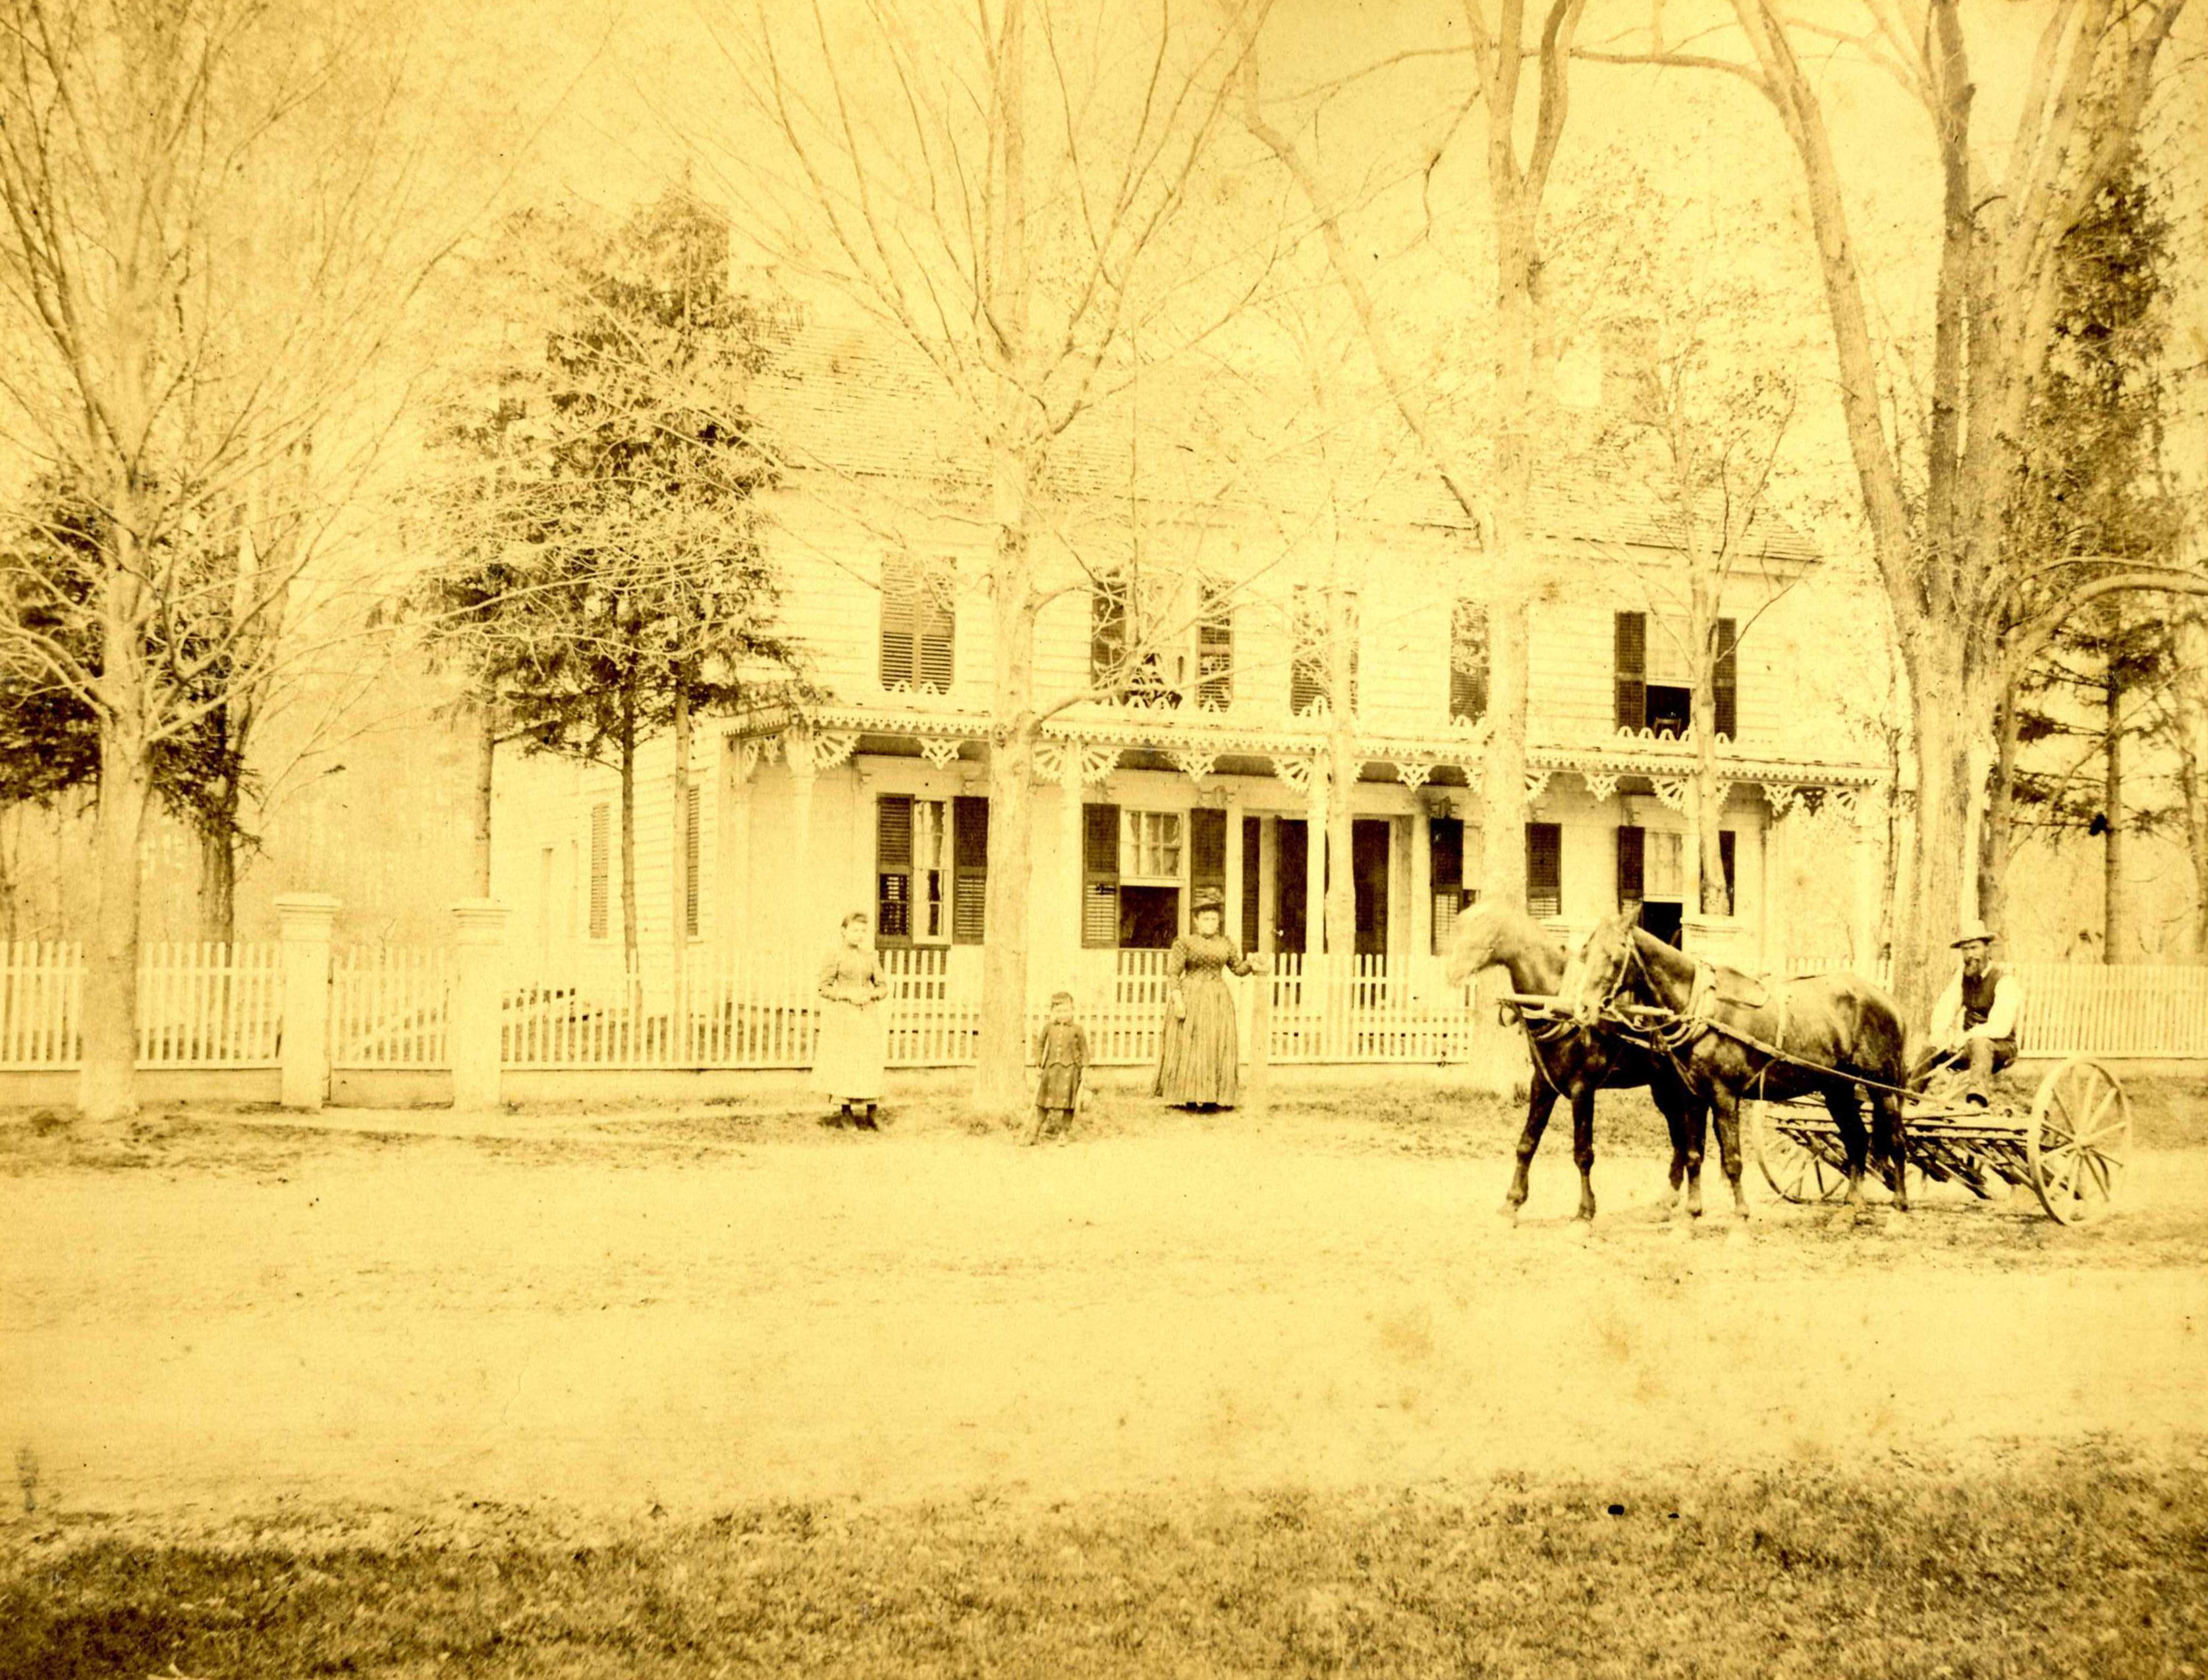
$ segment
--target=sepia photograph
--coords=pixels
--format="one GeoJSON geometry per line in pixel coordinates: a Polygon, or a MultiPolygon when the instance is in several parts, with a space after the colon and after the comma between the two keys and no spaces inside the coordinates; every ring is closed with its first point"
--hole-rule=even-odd
{"type": "Polygon", "coordinates": [[[0,0],[0,1680],[1377,1676],[1415,1680],[2200,1680],[2208,1650],[2208,0],[0,0]]]}

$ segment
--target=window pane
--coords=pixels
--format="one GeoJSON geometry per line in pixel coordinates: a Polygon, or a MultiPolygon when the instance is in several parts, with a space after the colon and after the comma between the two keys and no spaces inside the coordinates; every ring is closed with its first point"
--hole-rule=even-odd
{"type": "Polygon", "coordinates": [[[1653,831],[1647,832],[1645,842],[1645,889],[1647,897],[1671,900],[1683,897],[1683,834],[1677,831],[1653,831]]]}

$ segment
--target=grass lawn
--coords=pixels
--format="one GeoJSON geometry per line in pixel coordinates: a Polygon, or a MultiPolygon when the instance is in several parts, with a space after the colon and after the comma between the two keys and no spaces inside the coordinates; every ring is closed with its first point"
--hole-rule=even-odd
{"type": "Polygon", "coordinates": [[[1872,1468],[1599,1486],[1509,1479],[1485,1488],[1325,1497],[1296,1493],[1119,1496],[1044,1506],[981,1497],[952,1505],[875,1509],[850,1501],[744,1509],[694,1526],[656,1521],[624,1533],[575,1528],[540,1513],[479,1508],[434,1519],[291,1517],[198,1534],[78,1519],[46,1529],[20,1518],[0,1542],[0,1675],[20,1677],[303,1675],[1253,1675],[1263,1674],[1927,1677],[2195,1675],[2208,1655],[2208,1467],[2153,1468],[2095,1443],[1967,1473],[1888,1457],[1872,1468]]]}

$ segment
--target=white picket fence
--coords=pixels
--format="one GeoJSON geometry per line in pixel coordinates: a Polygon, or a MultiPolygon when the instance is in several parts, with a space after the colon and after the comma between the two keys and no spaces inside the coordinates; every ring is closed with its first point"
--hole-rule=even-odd
{"type": "MultiPolygon", "coordinates": [[[[818,1025],[817,966],[779,954],[701,955],[688,965],[680,1007],[663,952],[632,967],[616,951],[513,975],[503,987],[502,1064],[510,1069],[803,1069],[810,1065],[818,1025]]],[[[1469,988],[1446,986],[1437,959],[1420,959],[1407,973],[1377,957],[1312,960],[1285,954],[1263,981],[1232,981],[1246,1030],[1256,984],[1268,988],[1267,1059],[1276,1064],[1441,1064],[1466,1060],[1482,1027],[1469,988]]],[[[269,943],[147,945],[141,952],[139,1061],[146,1068],[265,1068],[277,1065],[282,1041],[283,948],[269,943]]],[[[2026,1055],[2208,1059],[2208,967],[2016,964],[2027,993],[2022,1041],[2026,1055]]],[[[328,993],[330,1065],[341,1070],[447,1068],[451,959],[442,947],[357,947],[333,952],[328,993]]],[[[80,1061],[84,969],[82,947],[70,942],[0,943],[0,1070],[69,1069],[80,1061]]],[[[958,965],[943,951],[886,951],[888,1061],[898,1068],[960,1066],[974,1062],[980,1031],[978,964],[958,965]]],[[[1140,1066],[1155,1063],[1168,1004],[1165,952],[1086,952],[1068,975],[1095,1065],[1140,1066]]],[[[1843,959],[1800,957],[1782,965],[1788,974],[1847,968],[1843,959]]],[[[1040,984],[1029,1040],[1042,1021],[1040,984]]]]}
{"type": "MultiPolygon", "coordinates": [[[[165,942],[142,945],[139,969],[138,1065],[143,1068],[262,1068],[276,1066],[280,1043],[282,989],[281,947],[273,942],[237,944],[165,942]]],[[[0,1069],[59,1069],[76,1066],[81,1059],[83,947],[75,942],[17,942],[0,945],[0,1069]]]]}

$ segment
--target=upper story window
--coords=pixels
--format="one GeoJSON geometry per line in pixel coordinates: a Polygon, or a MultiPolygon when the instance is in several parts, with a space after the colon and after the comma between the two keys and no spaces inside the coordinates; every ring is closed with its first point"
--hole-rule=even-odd
{"type": "Polygon", "coordinates": [[[1123,573],[1099,577],[1091,589],[1090,683],[1121,699],[1137,699],[1177,705],[1192,698],[1199,705],[1224,710],[1233,702],[1233,634],[1232,596],[1222,587],[1197,580],[1191,591],[1185,580],[1169,577],[1132,579],[1123,573]]]}
{"type": "Polygon", "coordinates": [[[1460,599],[1453,605],[1449,660],[1449,714],[1451,718],[1475,721],[1484,717],[1488,705],[1489,663],[1487,614],[1484,603],[1460,599]]]}
{"type": "Polygon", "coordinates": [[[885,687],[903,685],[947,693],[953,681],[955,642],[955,568],[947,558],[897,554],[885,558],[882,572],[880,654],[880,681],[885,687]]]}
{"type": "MultiPolygon", "coordinates": [[[[1614,722],[1619,729],[1648,729],[1683,738],[1691,725],[1696,657],[1684,620],[1635,612],[1618,612],[1614,623],[1614,722]]],[[[1717,657],[1712,674],[1717,734],[1731,739],[1737,736],[1737,651],[1736,621],[1722,617],[1717,623],[1717,657]]]]}
{"type": "MultiPolygon", "coordinates": [[[[1298,585],[1293,589],[1292,601],[1293,648],[1290,675],[1290,712],[1303,713],[1323,698],[1331,699],[1332,616],[1328,587],[1298,585]]],[[[1359,704],[1359,598],[1354,589],[1340,591],[1341,634],[1346,644],[1350,710],[1355,711],[1359,704]]]]}

